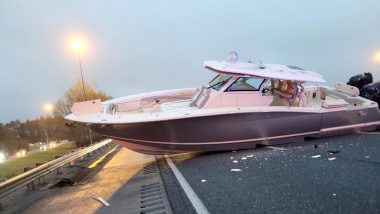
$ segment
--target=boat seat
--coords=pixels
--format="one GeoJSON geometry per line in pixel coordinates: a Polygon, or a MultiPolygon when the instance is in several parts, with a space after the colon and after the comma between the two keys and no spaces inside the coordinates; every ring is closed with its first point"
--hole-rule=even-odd
{"type": "Polygon", "coordinates": [[[297,101],[293,95],[282,91],[278,89],[273,89],[272,92],[274,96],[273,101],[270,105],[273,106],[298,106],[299,104],[298,99],[297,101]]]}
{"type": "Polygon", "coordinates": [[[335,98],[330,96],[326,96],[325,99],[322,104],[322,107],[327,108],[334,108],[345,107],[349,105],[350,104],[343,99],[337,98],[335,98]]]}
{"type": "Polygon", "coordinates": [[[350,95],[345,93],[341,93],[338,91],[333,89],[321,88],[321,91],[325,93],[326,96],[332,97],[338,99],[343,99],[348,103],[351,105],[356,106],[362,106],[362,105],[367,102],[361,97],[359,96],[354,97],[350,95]]]}
{"type": "Polygon", "coordinates": [[[358,88],[353,86],[342,83],[337,83],[339,82],[335,83],[335,88],[337,91],[345,93],[351,96],[356,97],[360,95],[360,92],[358,88]]]}

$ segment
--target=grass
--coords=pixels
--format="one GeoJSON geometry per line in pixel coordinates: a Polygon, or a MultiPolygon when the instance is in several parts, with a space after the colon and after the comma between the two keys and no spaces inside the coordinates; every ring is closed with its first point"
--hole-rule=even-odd
{"type": "Polygon", "coordinates": [[[24,168],[27,167],[34,167],[36,163],[45,163],[55,159],[55,156],[58,156],[66,154],[73,150],[75,150],[78,148],[72,143],[66,143],[68,144],[61,145],[55,148],[50,149],[46,151],[42,151],[37,153],[31,154],[21,158],[18,158],[4,162],[5,163],[0,163],[0,180],[5,180],[11,178],[24,172],[24,168]]]}

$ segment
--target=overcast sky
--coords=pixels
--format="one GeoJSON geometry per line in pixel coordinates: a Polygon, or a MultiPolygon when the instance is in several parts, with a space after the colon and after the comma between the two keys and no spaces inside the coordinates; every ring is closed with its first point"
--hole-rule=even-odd
{"type": "Polygon", "coordinates": [[[322,73],[330,85],[336,81],[346,82],[349,77],[358,73],[373,72],[376,80],[380,80],[380,65],[373,60],[373,54],[380,50],[380,0],[340,0],[298,1],[294,0],[230,1],[217,0],[213,1],[155,1],[67,0],[63,1],[1,0],[0,8],[0,122],[5,123],[15,119],[34,119],[43,114],[43,104],[47,102],[56,102],[80,75],[77,57],[66,48],[71,36],[81,34],[88,42],[88,50],[82,54],[84,78],[89,82],[96,82],[97,88],[115,97],[141,92],[195,86],[207,82],[213,74],[202,68],[202,61],[213,59],[225,59],[230,51],[237,51],[242,60],[261,60],[265,62],[299,66],[322,73]]]}

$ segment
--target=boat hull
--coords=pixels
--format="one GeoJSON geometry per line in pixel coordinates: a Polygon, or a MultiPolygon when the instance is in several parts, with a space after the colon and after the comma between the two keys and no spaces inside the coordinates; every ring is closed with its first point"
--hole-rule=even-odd
{"type": "Polygon", "coordinates": [[[253,148],[258,144],[262,144],[266,145],[291,142],[302,139],[305,137],[321,137],[354,132],[362,129],[366,129],[376,127],[380,120],[380,114],[378,108],[368,108],[370,109],[352,110],[346,110],[320,113],[312,112],[294,112],[288,111],[239,113],[193,117],[172,120],[136,123],[124,124],[92,124],[91,128],[103,135],[113,139],[121,145],[137,152],[149,154],[168,154],[195,151],[214,151],[233,150],[253,148]]]}

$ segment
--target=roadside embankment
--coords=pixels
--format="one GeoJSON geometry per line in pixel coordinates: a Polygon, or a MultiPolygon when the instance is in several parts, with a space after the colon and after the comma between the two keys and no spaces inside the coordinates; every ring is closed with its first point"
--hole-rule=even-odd
{"type": "Polygon", "coordinates": [[[24,172],[24,168],[29,167],[35,167],[37,163],[45,163],[55,159],[56,156],[61,156],[66,154],[74,150],[79,149],[72,143],[67,143],[48,150],[35,153],[27,155],[28,156],[18,158],[4,162],[5,163],[0,163],[0,180],[5,180],[11,178],[24,172]]]}

